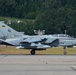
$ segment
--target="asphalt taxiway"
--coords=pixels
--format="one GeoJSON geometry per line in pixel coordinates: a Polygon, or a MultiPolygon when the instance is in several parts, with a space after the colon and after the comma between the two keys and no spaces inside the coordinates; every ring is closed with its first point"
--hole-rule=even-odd
{"type": "Polygon", "coordinates": [[[76,75],[76,55],[0,55],[0,75],[76,75]]]}

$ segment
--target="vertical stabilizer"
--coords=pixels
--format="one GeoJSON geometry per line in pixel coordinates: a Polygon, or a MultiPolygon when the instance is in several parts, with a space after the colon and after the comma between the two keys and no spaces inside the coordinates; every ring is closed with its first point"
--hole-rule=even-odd
{"type": "Polygon", "coordinates": [[[17,31],[7,25],[3,22],[0,21],[0,37],[13,35],[19,32],[17,32],[17,31]]]}

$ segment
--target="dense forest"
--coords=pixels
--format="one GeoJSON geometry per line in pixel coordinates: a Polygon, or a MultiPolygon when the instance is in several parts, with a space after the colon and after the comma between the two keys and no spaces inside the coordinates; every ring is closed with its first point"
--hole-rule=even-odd
{"type": "Polygon", "coordinates": [[[76,38],[76,1],[74,0],[0,0],[0,16],[3,17],[1,16],[6,17],[12,17],[21,19],[25,19],[25,20],[27,19],[31,21],[25,22],[27,21],[23,22],[22,22],[18,24],[16,23],[12,23],[11,26],[17,30],[20,31],[25,31],[26,34],[33,34],[33,30],[40,30],[38,29],[45,30],[46,32],[46,34],[51,34],[64,33],[65,30],[68,32],[66,33],[72,36],[75,36],[76,38]]]}

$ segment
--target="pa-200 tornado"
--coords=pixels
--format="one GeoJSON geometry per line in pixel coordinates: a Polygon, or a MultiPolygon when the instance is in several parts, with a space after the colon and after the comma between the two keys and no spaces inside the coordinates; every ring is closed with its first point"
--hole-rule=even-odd
{"type": "Polygon", "coordinates": [[[31,49],[30,53],[33,55],[35,55],[36,50],[44,50],[48,48],[55,47],[63,46],[64,50],[64,54],[66,55],[67,54],[66,49],[66,47],[71,47],[76,45],[76,39],[68,36],[69,35],[64,34],[60,34],[48,35],[34,35],[32,36],[28,35],[24,35],[24,32],[19,32],[10,27],[6,24],[4,22],[0,22],[0,44],[2,44],[14,46],[18,49],[31,49]]]}

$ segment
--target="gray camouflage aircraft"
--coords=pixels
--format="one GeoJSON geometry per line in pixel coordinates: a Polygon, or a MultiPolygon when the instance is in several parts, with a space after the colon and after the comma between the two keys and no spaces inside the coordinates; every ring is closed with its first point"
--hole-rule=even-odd
{"type": "Polygon", "coordinates": [[[35,55],[35,51],[38,50],[45,50],[45,49],[53,47],[57,47],[62,46],[64,49],[64,54],[66,55],[67,54],[66,49],[66,47],[72,47],[76,45],[76,39],[69,36],[65,34],[61,34],[47,35],[33,35],[35,36],[24,35],[24,33],[22,32],[18,32],[10,27],[6,24],[4,22],[0,22],[0,44],[2,44],[14,46],[18,49],[33,49],[29,52],[33,55],[35,55]]]}

